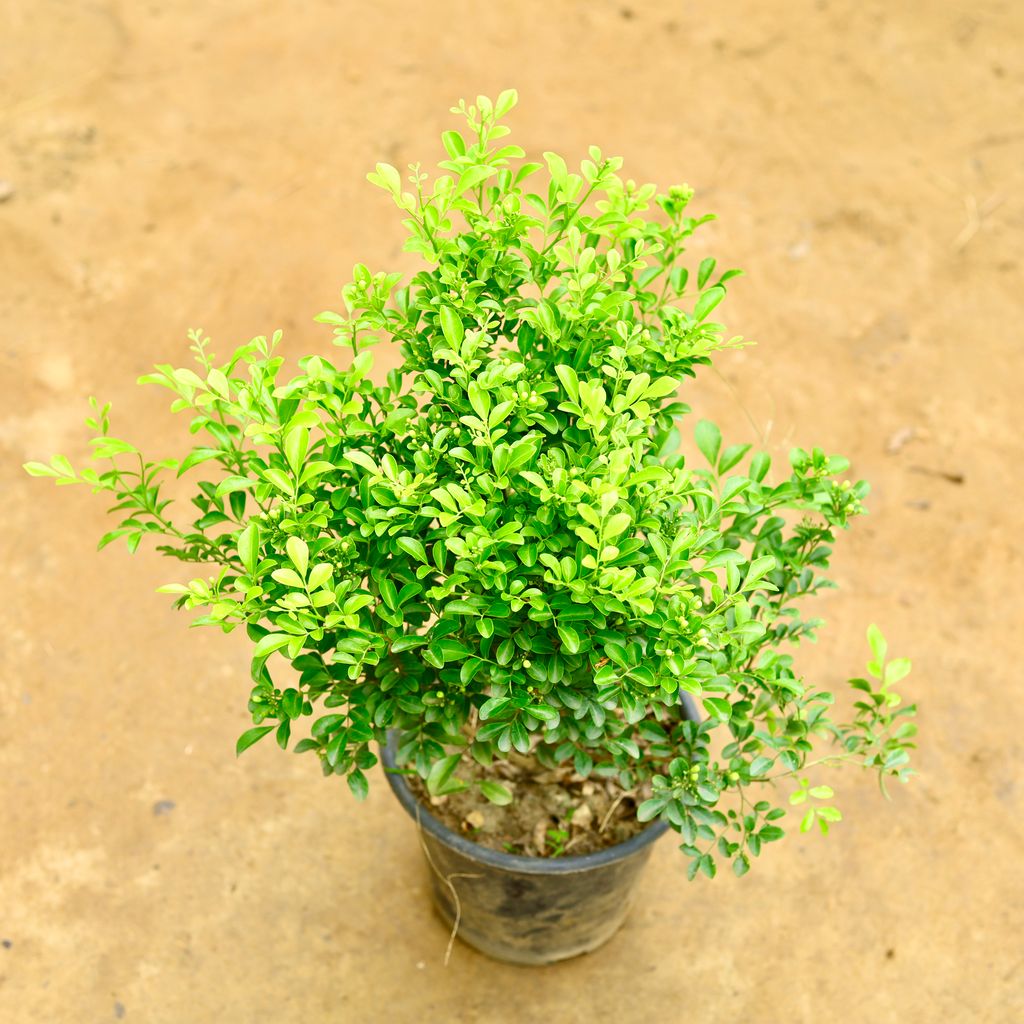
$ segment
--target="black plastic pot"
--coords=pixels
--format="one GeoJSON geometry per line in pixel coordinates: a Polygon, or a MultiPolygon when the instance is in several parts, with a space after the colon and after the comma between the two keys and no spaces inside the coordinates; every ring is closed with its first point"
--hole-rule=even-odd
{"type": "MultiPolygon", "coordinates": [[[[418,824],[430,875],[435,906],[449,926],[457,925],[457,936],[486,955],[508,962],[535,965],[546,964],[592,951],[608,940],[621,925],[629,909],[634,885],[656,841],[669,827],[657,821],[626,842],[592,854],[554,858],[537,858],[500,852],[475,844],[446,827],[418,801],[402,775],[394,772],[397,742],[393,734],[382,756],[389,783],[402,806],[418,824]]],[[[681,695],[685,718],[699,721],[696,706],[687,695],[681,695]]]]}

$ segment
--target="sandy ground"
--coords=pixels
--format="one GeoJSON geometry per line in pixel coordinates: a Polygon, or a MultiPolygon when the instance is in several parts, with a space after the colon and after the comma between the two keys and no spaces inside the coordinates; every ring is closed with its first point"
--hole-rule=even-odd
{"type": "Polygon", "coordinates": [[[1024,1019],[1020,782],[1021,460],[1024,8],[1010,2],[558,2],[405,4],[5,0],[0,18],[0,473],[0,1021],[21,1022],[529,1022],[533,1021],[1008,1022],[1024,1019]],[[670,842],[657,851],[629,923],[612,945],[584,959],[541,971],[498,966],[460,945],[444,967],[445,929],[430,915],[415,834],[382,784],[361,807],[311,763],[263,745],[236,762],[232,743],[245,724],[245,639],[192,630],[153,588],[178,575],[153,552],[92,551],[105,522],[101,501],[21,476],[23,459],[84,452],[84,397],[95,392],[114,401],[115,425],[156,453],[178,452],[185,431],[157,392],[133,383],[155,361],[185,361],[185,328],[201,324],[226,346],[281,326],[292,355],[329,345],[310,316],[332,305],[352,263],[408,268],[393,207],[362,178],[375,161],[434,160],[452,100],[518,86],[517,140],[533,153],[553,146],[578,157],[591,142],[624,156],[637,179],[690,182],[721,219],[703,243],[750,275],[733,290],[727,322],[760,345],[726,359],[687,393],[697,413],[717,417],[732,441],[766,435],[772,452],[807,442],[846,453],[875,486],[870,508],[835,561],[842,589],[822,601],[831,628],[801,663],[830,684],[861,668],[864,626],[878,619],[897,652],[912,655],[922,712],[921,777],[888,804],[858,775],[837,780],[847,820],[828,839],[799,837],[771,851],[750,877],[689,885],[670,842]]]}

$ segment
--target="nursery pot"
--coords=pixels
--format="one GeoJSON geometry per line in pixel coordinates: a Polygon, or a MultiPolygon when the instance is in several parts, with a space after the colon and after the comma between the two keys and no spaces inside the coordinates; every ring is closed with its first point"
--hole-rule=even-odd
{"type": "MultiPolygon", "coordinates": [[[[381,753],[387,778],[400,803],[418,825],[431,882],[434,906],[460,939],[492,958],[517,964],[542,965],[592,951],[607,941],[622,924],[630,905],[634,886],[656,842],[669,828],[659,820],[625,842],[591,854],[550,858],[533,857],[499,852],[470,841],[442,824],[414,795],[403,775],[396,773],[397,738],[393,733],[381,753]]],[[[687,695],[681,695],[685,718],[699,721],[697,708],[687,695]]]]}

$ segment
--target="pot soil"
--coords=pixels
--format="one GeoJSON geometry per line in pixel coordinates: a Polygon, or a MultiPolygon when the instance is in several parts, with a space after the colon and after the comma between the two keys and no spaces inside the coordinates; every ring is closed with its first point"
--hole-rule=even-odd
{"type": "MultiPolygon", "coordinates": [[[[395,770],[396,739],[393,735],[382,754],[387,780],[401,804],[418,825],[422,846],[430,873],[434,905],[455,935],[490,957],[509,962],[534,965],[550,963],[592,951],[607,941],[622,924],[630,905],[635,883],[648,859],[655,841],[669,829],[666,823],[657,821],[625,841],[593,853],[555,857],[522,856],[492,849],[466,838],[446,826],[417,798],[405,777],[395,770]]],[[[700,720],[692,699],[681,696],[686,719],[700,720]]]]}

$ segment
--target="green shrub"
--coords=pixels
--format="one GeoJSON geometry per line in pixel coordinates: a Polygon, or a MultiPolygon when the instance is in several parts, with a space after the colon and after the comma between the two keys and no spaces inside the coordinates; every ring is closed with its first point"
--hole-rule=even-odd
{"type": "MultiPolygon", "coordinates": [[[[149,534],[169,556],[209,566],[214,574],[160,588],[225,632],[243,624],[254,644],[249,708],[255,725],[238,740],[239,752],[270,732],[287,748],[293,721],[313,715],[310,734],[296,743],[361,796],[387,729],[401,732],[400,755],[439,794],[459,788],[459,762],[469,755],[485,764],[513,749],[651,790],[639,818],[665,817],[681,835],[692,876],[726,858],[741,875],[764,843],[783,836],[774,786],[750,795],[765,780],[802,779],[790,802],[821,801],[832,793],[800,776],[813,759],[856,762],[904,779],[914,728],[890,687],[910,670],[906,659],[886,661],[885,641],[872,629],[874,683],[852,680],[860,698],[849,725],[830,718],[833,695],[799,678],[787,649],[820,625],[799,612],[803,599],[822,589],[835,531],[861,512],[867,485],[839,480],[848,460],[798,448],[773,483],[770,457],[746,444],[724,444],[712,422],[696,423],[694,459],[681,451],[679,386],[720,349],[740,345],[711,319],[737,270],[720,270],[713,257],[685,266],[688,237],[712,217],[690,215],[690,188],[658,189],[619,177],[620,161],[592,148],[577,174],[555,153],[528,163],[501,121],[517,101],[512,91],[456,108],[467,128],[444,133],[444,174],[432,181],[415,165],[407,183],[385,163],[369,176],[402,210],[410,249],[427,265],[409,281],[359,265],[343,291],[345,313],[320,314],[350,358],[304,357],[297,376],[284,377],[277,336],[252,340],[219,363],[199,330],[190,333],[197,369],[161,367],[141,380],[168,388],[199,441],[181,460],[147,461],[132,444],[109,436],[108,407],[93,403],[93,467],[76,472],[62,456],[27,470],[114,494],[121,523],[100,542],[123,539],[132,551],[149,534]],[[172,524],[162,482],[193,470],[199,474],[191,526],[172,524]],[[403,362],[380,385],[371,381],[372,347],[382,340],[397,342],[403,362]],[[694,694],[707,717],[700,725],[683,720],[678,692],[694,694]],[[816,756],[818,739],[835,744],[816,756]]],[[[826,830],[839,811],[811,802],[802,824],[826,830]]],[[[500,782],[487,781],[483,792],[498,803],[511,798],[500,782]]]]}

